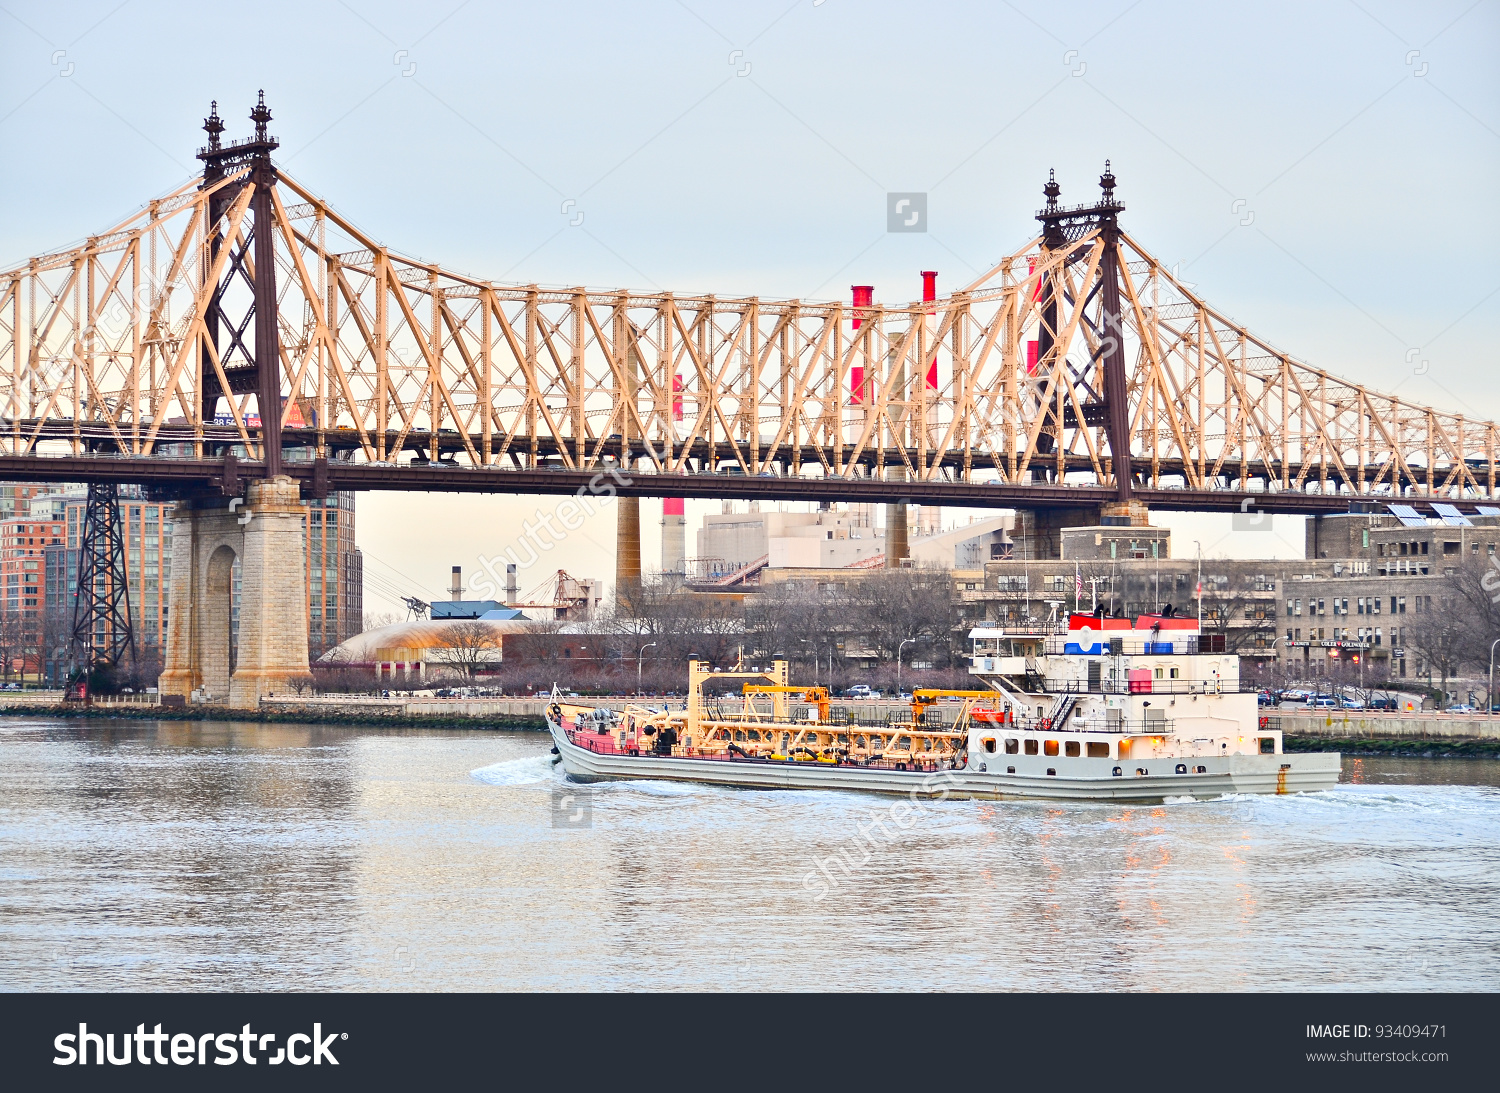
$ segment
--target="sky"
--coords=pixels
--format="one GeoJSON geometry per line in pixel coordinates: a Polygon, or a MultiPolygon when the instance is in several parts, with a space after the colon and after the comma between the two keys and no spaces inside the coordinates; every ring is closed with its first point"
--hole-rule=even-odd
{"type": "MultiPolygon", "coordinates": [[[[805,298],[847,298],[851,283],[875,284],[877,301],[915,299],[922,269],[938,269],[940,291],[956,287],[1030,239],[1048,170],[1055,169],[1065,202],[1093,196],[1106,157],[1118,178],[1126,229],[1217,308],[1298,359],[1390,393],[1478,417],[1500,415],[1494,332],[1500,312],[1496,217],[1484,213],[1500,175],[1500,0],[1396,4],[1339,0],[1230,6],[1195,3],[915,3],[839,0],[523,4],[264,2],[250,7],[137,1],[59,4],[0,1],[0,269],[80,240],[192,176],[209,100],[217,99],[231,138],[246,135],[257,89],[265,89],[282,168],[393,250],[496,281],[805,298]],[[886,193],[928,194],[928,232],[887,232],[886,193]]],[[[471,572],[512,544],[517,527],[551,499],[366,493],[359,498],[359,540],[372,570],[427,597],[443,594],[451,564],[471,572]]],[[[1231,532],[1227,516],[1164,515],[1181,554],[1300,557],[1301,519],[1277,517],[1268,533],[1231,532]]],[[[613,577],[613,515],[601,510],[522,576],[525,589],[559,566],[582,576],[613,577]]],[[[658,559],[660,502],[643,501],[644,558],[658,559]]],[[[370,611],[392,610],[387,590],[368,589],[370,611]]],[[[718,503],[689,503],[689,529],[718,503]]]]}

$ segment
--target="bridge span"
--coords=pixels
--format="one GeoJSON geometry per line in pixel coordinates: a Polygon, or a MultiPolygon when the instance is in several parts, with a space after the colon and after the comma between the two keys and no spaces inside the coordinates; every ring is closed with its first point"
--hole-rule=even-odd
{"type": "MultiPolygon", "coordinates": [[[[920,300],[878,303],[870,286],[853,286],[852,303],[502,284],[403,256],[360,230],[315,192],[277,167],[264,98],[252,110],[253,135],[228,143],[215,106],[206,120],[201,174],[81,244],[0,272],[0,479],[145,483],[177,505],[165,694],[224,694],[249,705],[306,667],[306,631],[297,617],[300,541],[291,531],[300,498],[346,489],[776,499],[1027,508],[1052,513],[1054,523],[1143,522],[1150,508],[1321,514],[1381,503],[1422,501],[1470,510],[1497,497],[1497,425],[1404,400],[1301,363],[1211,307],[1122,228],[1123,205],[1107,162],[1095,199],[1069,206],[1049,178],[1033,237],[976,279],[942,295],[927,271],[920,300]],[[229,566],[241,561],[240,663],[227,662],[229,566]]],[[[638,505],[620,504],[621,580],[639,577],[638,505]]]]}

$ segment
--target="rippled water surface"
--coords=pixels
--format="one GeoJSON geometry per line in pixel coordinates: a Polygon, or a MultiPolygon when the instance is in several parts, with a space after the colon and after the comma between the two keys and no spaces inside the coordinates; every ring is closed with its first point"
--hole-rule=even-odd
{"type": "Polygon", "coordinates": [[[370,730],[285,724],[13,721],[0,722],[0,989],[286,990],[689,989],[1500,989],[1500,762],[1455,760],[1345,760],[1345,785],[1303,797],[1245,797],[1158,806],[938,802],[920,807],[848,793],[732,790],[650,782],[572,787],[551,766],[544,734],[370,730]]]}

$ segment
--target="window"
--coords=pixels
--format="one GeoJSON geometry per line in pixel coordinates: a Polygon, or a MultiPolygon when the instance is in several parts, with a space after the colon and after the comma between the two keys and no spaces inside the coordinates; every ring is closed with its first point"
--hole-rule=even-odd
{"type": "Polygon", "coordinates": [[[1088,742],[1087,747],[1087,755],[1091,758],[1109,758],[1109,744],[1105,742],[1088,742]]]}
{"type": "Polygon", "coordinates": [[[1028,755],[1037,755],[1039,750],[1038,743],[1035,739],[1028,739],[1024,741],[1024,753],[1028,755]]]}
{"type": "Polygon", "coordinates": [[[1406,613],[1406,597],[1393,598],[1393,610],[1397,613],[1406,613]]]}
{"type": "Polygon", "coordinates": [[[1015,738],[1007,738],[1005,741],[1005,754],[1017,754],[1019,750],[1019,740],[1015,738]]]}
{"type": "Polygon", "coordinates": [[[1265,754],[1275,754],[1275,741],[1273,737],[1259,737],[1260,753],[1265,754]]]}
{"type": "Polygon", "coordinates": [[[996,751],[996,742],[994,738],[985,737],[982,742],[985,752],[993,755],[996,751]]]}
{"type": "Polygon", "coordinates": [[[1046,756],[1057,756],[1059,753],[1058,741],[1054,740],[1045,740],[1043,751],[1046,756]]]}
{"type": "Polygon", "coordinates": [[[1064,750],[1067,757],[1079,757],[1081,751],[1079,741],[1065,741],[1065,746],[1064,750]]]}
{"type": "Polygon", "coordinates": [[[1429,541],[1422,541],[1420,545],[1421,547],[1420,553],[1426,556],[1429,552],[1429,541]]]}

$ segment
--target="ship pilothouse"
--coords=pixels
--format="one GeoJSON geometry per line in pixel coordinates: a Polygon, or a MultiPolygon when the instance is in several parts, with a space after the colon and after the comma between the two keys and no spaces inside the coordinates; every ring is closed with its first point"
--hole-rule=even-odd
{"type": "Polygon", "coordinates": [[[971,672],[1007,697],[1007,705],[1018,714],[994,735],[976,730],[975,750],[983,767],[1012,766],[1004,756],[1110,757],[1123,763],[1113,776],[1140,774],[1129,762],[1170,757],[1184,760],[1241,754],[1281,754],[1281,732],[1260,727],[1255,692],[1241,688],[1238,657],[1225,653],[1223,635],[1204,635],[1197,620],[1175,615],[1168,606],[1162,613],[1133,619],[1070,614],[1065,631],[975,629],[970,632],[973,649],[971,672]]]}

